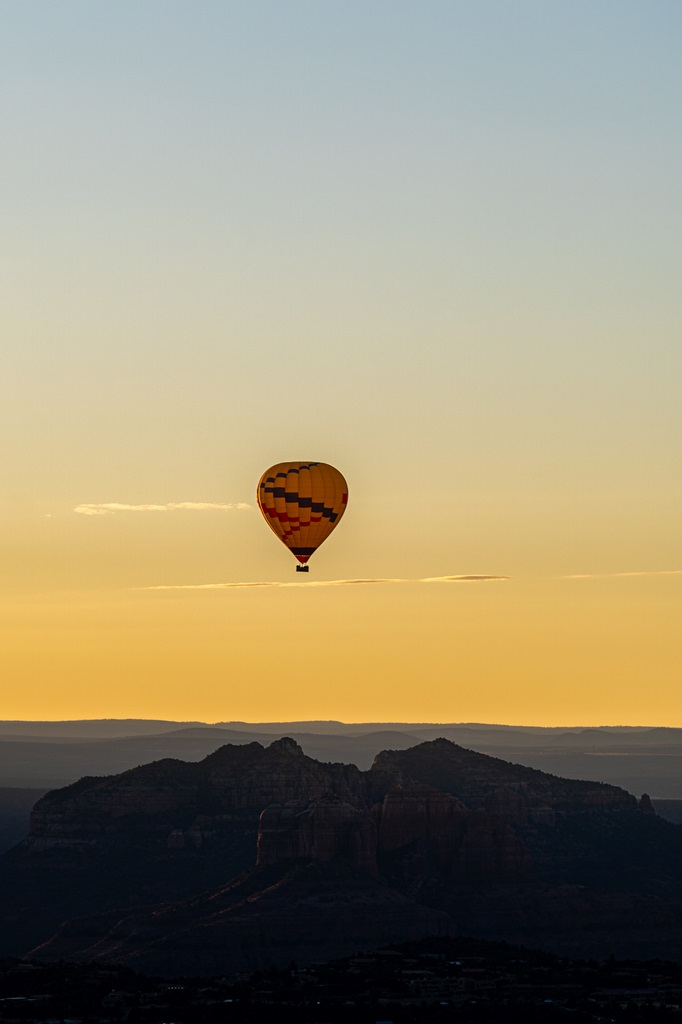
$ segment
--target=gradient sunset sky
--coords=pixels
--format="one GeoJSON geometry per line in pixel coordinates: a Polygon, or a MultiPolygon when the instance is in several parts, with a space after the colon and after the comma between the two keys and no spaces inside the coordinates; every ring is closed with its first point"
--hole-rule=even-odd
{"type": "Polygon", "coordinates": [[[0,5],[2,164],[2,488],[0,494],[0,719],[144,717],[208,720],[482,721],[536,725],[649,724],[682,726],[682,334],[682,60],[682,5],[676,0],[310,0],[23,0],[0,5]],[[301,458],[338,466],[349,483],[349,510],[304,577],[262,519],[254,495],[261,473],[271,464],[301,458]]]}

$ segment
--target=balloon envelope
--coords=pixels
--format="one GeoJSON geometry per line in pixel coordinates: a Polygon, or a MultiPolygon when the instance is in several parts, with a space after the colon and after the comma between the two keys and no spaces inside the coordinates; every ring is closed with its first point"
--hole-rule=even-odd
{"type": "Polygon", "coordinates": [[[325,463],[300,461],[273,465],[263,474],[258,485],[257,500],[262,513],[272,530],[289,549],[300,563],[305,563],[336,527],[346,508],[349,488],[342,474],[335,468],[325,463]]]}

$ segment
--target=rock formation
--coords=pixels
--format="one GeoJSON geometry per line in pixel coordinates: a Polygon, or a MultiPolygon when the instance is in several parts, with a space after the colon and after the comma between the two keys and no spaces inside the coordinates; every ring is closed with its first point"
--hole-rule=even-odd
{"type": "Polygon", "coordinates": [[[210,972],[341,955],[363,946],[462,929],[473,935],[543,943],[557,951],[582,942],[586,954],[602,955],[620,947],[660,956],[682,944],[682,829],[656,817],[647,798],[639,802],[618,787],[562,779],[467,750],[442,739],[401,751],[382,751],[368,773],[344,764],[323,764],[305,756],[293,739],[280,739],[269,745],[224,746],[198,764],[166,759],[114,776],[88,779],[45,795],[35,806],[29,838],[0,859],[0,953],[23,953],[39,947],[40,956],[114,959],[157,973],[210,972]],[[637,908],[638,921],[627,927],[629,909],[637,908]],[[666,949],[660,945],[660,923],[665,923],[666,949]]]}
{"type": "Polygon", "coordinates": [[[408,777],[431,785],[458,798],[471,810],[484,809],[500,815],[511,823],[524,824],[532,820],[547,820],[557,813],[575,813],[583,811],[632,810],[636,807],[636,798],[617,787],[596,782],[562,779],[534,769],[514,764],[466,749],[445,739],[437,739],[402,751],[384,751],[377,755],[370,773],[380,777],[385,787],[387,779],[394,778],[397,784],[408,777]]]}
{"type": "Polygon", "coordinates": [[[141,827],[147,837],[161,837],[177,848],[203,841],[204,834],[221,833],[235,821],[257,823],[262,809],[271,804],[306,803],[328,794],[359,807],[364,807],[369,787],[363,773],[353,765],[321,764],[305,756],[296,742],[284,737],[265,748],[260,744],[226,745],[196,764],[167,759],[132,769],[117,776],[84,779],[64,789],[49,792],[34,807],[26,845],[34,851],[56,847],[109,846],[115,834],[123,837],[138,832],[141,827]]]}
{"type": "Polygon", "coordinates": [[[285,805],[271,805],[262,812],[259,823],[257,865],[264,866],[290,860],[306,860],[326,862],[341,859],[351,867],[371,877],[377,877],[376,846],[376,828],[369,813],[337,798],[323,797],[306,805],[299,802],[291,802],[285,805]]]}

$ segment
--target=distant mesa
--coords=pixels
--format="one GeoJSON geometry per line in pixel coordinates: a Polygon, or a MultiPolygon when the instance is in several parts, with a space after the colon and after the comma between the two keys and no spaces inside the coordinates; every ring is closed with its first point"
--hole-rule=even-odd
{"type": "Polygon", "coordinates": [[[405,750],[381,750],[368,772],[349,764],[315,761],[289,736],[270,743],[227,744],[197,763],[166,758],[108,777],[90,777],[46,794],[35,804],[28,838],[0,858],[1,953],[28,954],[45,959],[103,960],[158,974],[218,974],[337,957],[359,949],[436,934],[463,934],[519,942],[576,955],[682,956],[682,829],[658,818],[647,796],[640,801],[620,788],[597,782],[569,780],[469,750],[441,737],[405,750]]]}

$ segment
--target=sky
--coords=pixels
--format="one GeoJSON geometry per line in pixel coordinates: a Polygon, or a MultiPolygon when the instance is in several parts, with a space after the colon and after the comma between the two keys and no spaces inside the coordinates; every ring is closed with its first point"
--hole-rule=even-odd
{"type": "Polygon", "coordinates": [[[22,0],[0,4],[1,234],[0,468],[0,719],[128,718],[219,721],[304,720],[682,725],[681,669],[682,212],[682,9],[676,0],[260,0],[22,0]],[[332,463],[349,481],[349,509],[304,576],[262,519],[254,497],[259,477],[273,463],[302,459],[332,463]]]}

